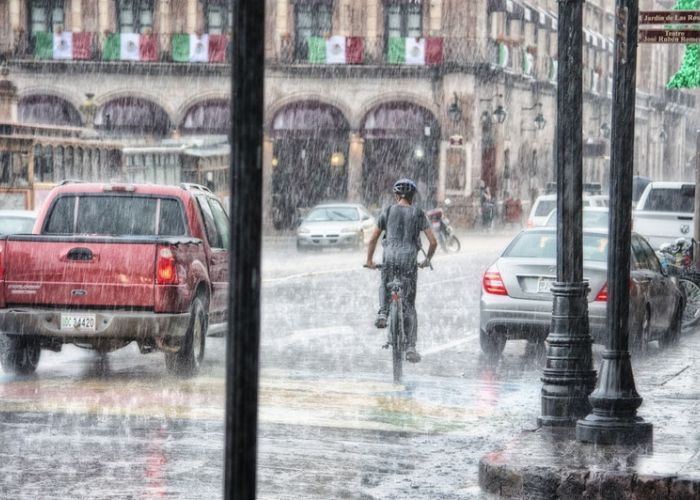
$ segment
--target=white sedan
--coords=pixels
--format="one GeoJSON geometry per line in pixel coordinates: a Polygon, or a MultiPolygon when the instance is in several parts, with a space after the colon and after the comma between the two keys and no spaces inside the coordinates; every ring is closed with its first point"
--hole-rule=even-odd
{"type": "Polygon", "coordinates": [[[296,247],[300,251],[327,248],[350,248],[361,249],[366,244],[376,225],[376,221],[364,206],[358,204],[340,203],[318,205],[312,208],[302,221],[297,231],[296,247]]]}

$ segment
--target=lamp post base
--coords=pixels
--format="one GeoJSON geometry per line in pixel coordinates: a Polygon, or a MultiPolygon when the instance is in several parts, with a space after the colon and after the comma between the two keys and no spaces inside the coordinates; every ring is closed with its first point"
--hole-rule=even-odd
{"type": "Polygon", "coordinates": [[[604,417],[592,414],[577,422],[576,429],[576,439],[580,442],[595,444],[608,445],[642,446],[650,449],[653,444],[653,425],[639,417],[635,417],[628,420],[611,417],[604,417]]]}

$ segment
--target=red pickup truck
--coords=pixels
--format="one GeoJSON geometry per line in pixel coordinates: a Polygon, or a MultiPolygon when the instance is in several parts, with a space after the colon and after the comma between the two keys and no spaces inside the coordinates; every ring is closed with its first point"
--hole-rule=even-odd
{"type": "Polygon", "coordinates": [[[142,354],[158,350],[165,352],[166,367],[170,373],[187,376],[196,375],[203,358],[207,332],[225,327],[227,319],[229,256],[229,219],[220,201],[205,187],[189,184],[179,186],[67,183],[53,189],[43,205],[31,235],[0,236],[0,362],[5,372],[23,374],[34,373],[43,348],[59,352],[63,344],[70,343],[104,352],[115,350],[136,340],[142,354]]]}

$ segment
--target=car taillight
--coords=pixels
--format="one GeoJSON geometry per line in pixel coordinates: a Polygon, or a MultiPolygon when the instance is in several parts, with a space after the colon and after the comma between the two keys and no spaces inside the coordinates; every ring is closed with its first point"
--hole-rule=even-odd
{"type": "Polygon", "coordinates": [[[608,299],[608,287],[607,283],[605,283],[596,296],[595,301],[607,301],[608,299]]]}
{"type": "Polygon", "coordinates": [[[508,295],[507,290],[500,274],[495,266],[492,267],[484,273],[482,281],[484,292],[495,295],[508,295]]]}
{"type": "Polygon", "coordinates": [[[534,227],[534,223],[532,219],[528,219],[527,222],[527,228],[531,228],[534,227]]]}
{"type": "Polygon", "coordinates": [[[175,258],[172,252],[169,248],[163,248],[159,251],[157,263],[156,283],[160,285],[171,284],[176,284],[178,281],[177,271],[175,262],[175,258]]]}
{"type": "Polygon", "coordinates": [[[3,281],[4,279],[4,255],[1,248],[0,249],[0,281],[3,281]]]}

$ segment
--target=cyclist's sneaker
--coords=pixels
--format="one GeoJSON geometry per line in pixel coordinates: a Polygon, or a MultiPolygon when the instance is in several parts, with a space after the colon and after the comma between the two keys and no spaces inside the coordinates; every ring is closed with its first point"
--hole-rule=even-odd
{"type": "Polygon", "coordinates": [[[387,315],[381,312],[377,314],[377,317],[375,321],[375,327],[380,329],[382,328],[386,328],[387,326],[387,315]]]}
{"type": "Polygon", "coordinates": [[[406,360],[412,363],[416,363],[421,361],[421,357],[420,355],[413,346],[410,346],[406,351],[406,360]]]}

